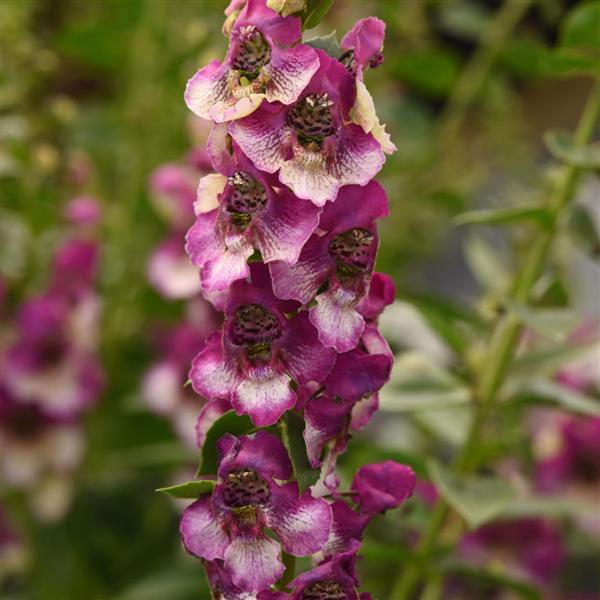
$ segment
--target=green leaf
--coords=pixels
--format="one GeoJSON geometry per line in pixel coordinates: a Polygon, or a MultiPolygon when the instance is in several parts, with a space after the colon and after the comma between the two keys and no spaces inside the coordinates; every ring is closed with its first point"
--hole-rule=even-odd
{"type": "Polygon", "coordinates": [[[504,568],[491,566],[486,568],[479,566],[474,566],[455,559],[450,559],[439,563],[439,568],[444,572],[450,574],[455,574],[468,579],[503,589],[513,591],[517,596],[526,600],[542,600],[542,596],[540,592],[528,582],[519,580],[508,576],[504,568]]]}
{"type": "Polygon", "coordinates": [[[502,518],[512,518],[533,517],[538,516],[552,518],[577,517],[593,516],[597,511],[597,507],[593,502],[550,496],[533,496],[526,498],[518,499],[511,503],[502,513],[502,518]]]}
{"type": "Polygon", "coordinates": [[[193,480],[180,484],[156,489],[155,491],[167,494],[175,498],[188,499],[195,499],[204,494],[212,492],[216,483],[214,480],[193,480]]]}
{"type": "Polygon", "coordinates": [[[600,143],[593,143],[586,146],[576,146],[573,141],[571,135],[565,132],[555,131],[549,131],[544,136],[544,141],[549,151],[555,159],[573,166],[586,169],[600,169],[600,143]]]}
{"type": "Polygon", "coordinates": [[[588,50],[600,51],[600,1],[593,1],[574,6],[565,19],[561,37],[561,45],[564,47],[571,47],[580,48],[588,50]]]}
{"type": "Polygon", "coordinates": [[[581,250],[595,258],[600,257],[600,236],[596,225],[590,214],[586,208],[579,205],[573,207],[569,216],[568,228],[572,239],[581,249],[581,250]]]}
{"type": "Polygon", "coordinates": [[[438,463],[431,460],[428,464],[429,475],[446,501],[464,518],[471,528],[476,528],[500,515],[514,501],[515,492],[507,482],[493,476],[463,477],[453,474],[446,470],[438,463]]]}
{"type": "Polygon", "coordinates": [[[510,272],[503,262],[494,248],[480,236],[472,235],[464,242],[464,252],[467,263],[475,277],[482,286],[487,289],[502,294],[507,292],[511,285],[512,279],[510,272]]]}
{"type": "Polygon", "coordinates": [[[548,380],[537,380],[530,383],[528,390],[544,398],[552,400],[566,410],[584,415],[600,417],[600,401],[579,392],[577,392],[566,387],[548,380]]]}
{"type": "Polygon", "coordinates": [[[333,0],[308,0],[304,14],[302,17],[302,26],[303,30],[312,28],[318,25],[329,10],[333,4],[333,0]]]}
{"type": "Polygon", "coordinates": [[[473,411],[469,405],[463,404],[464,405],[448,406],[441,408],[431,408],[427,410],[416,411],[411,414],[412,419],[426,429],[429,435],[442,440],[446,443],[455,447],[460,447],[464,444],[471,426],[473,417],[473,411]]]}
{"type": "Polygon", "coordinates": [[[304,43],[318,49],[325,51],[330,56],[336,59],[336,60],[340,58],[344,52],[337,39],[336,31],[335,30],[324,36],[315,37],[305,41],[304,43]]]}
{"type": "Polygon", "coordinates": [[[507,304],[509,310],[519,317],[523,323],[530,329],[551,340],[561,343],[565,341],[578,324],[580,319],[576,313],[569,309],[551,308],[533,308],[510,300],[507,304]]]}
{"type": "Polygon", "coordinates": [[[515,359],[510,368],[512,374],[529,378],[535,375],[545,375],[550,376],[555,374],[558,369],[569,362],[580,359],[597,351],[600,346],[597,341],[587,344],[583,344],[575,346],[563,346],[547,350],[527,353],[515,359]]]}
{"type": "Polygon", "coordinates": [[[426,354],[416,351],[402,353],[395,361],[390,382],[380,393],[380,406],[382,410],[393,412],[422,411],[460,405],[468,403],[471,397],[470,391],[455,377],[445,369],[431,360],[426,354]]]}
{"type": "Polygon", "coordinates": [[[517,206],[471,211],[460,214],[453,219],[454,225],[477,224],[491,225],[494,224],[510,224],[530,220],[536,221],[543,224],[547,224],[549,215],[547,209],[534,205],[517,206]]]}
{"type": "Polygon", "coordinates": [[[215,474],[217,470],[218,464],[217,450],[216,445],[219,438],[228,433],[238,436],[250,432],[254,427],[251,420],[247,415],[239,416],[232,410],[225,413],[218,419],[213,424],[207,432],[204,444],[201,451],[200,463],[197,475],[204,475],[215,474]]]}
{"type": "Polygon", "coordinates": [[[280,423],[282,434],[282,440],[289,454],[301,494],[319,479],[319,469],[313,469],[309,462],[306,450],[306,446],[303,435],[305,423],[302,417],[294,413],[288,411],[284,416],[280,423]]]}

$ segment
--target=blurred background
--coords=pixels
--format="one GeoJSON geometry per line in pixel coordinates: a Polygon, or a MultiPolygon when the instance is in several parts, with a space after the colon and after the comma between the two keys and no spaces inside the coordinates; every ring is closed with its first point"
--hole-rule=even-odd
{"type": "MultiPolygon", "coordinates": [[[[208,598],[201,568],[180,549],[177,505],[154,489],[189,478],[197,460],[192,429],[201,401],[182,386],[194,344],[219,321],[202,300],[181,249],[198,178],[211,170],[202,149],[209,129],[185,108],[182,97],[185,82],[199,67],[225,53],[227,41],[221,32],[225,2],[204,0],[4,0],[0,5],[0,334],[3,476],[0,519],[2,598],[46,600],[208,598]],[[12,394],[49,395],[51,414],[14,413],[12,394]]],[[[559,167],[543,139],[549,130],[574,130],[593,84],[588,53],[579,53],[578,39],[600,38],[599,4],[561,0],[337,0],[323,22],[308,38],[336,30],[340,38],[358,19],[374,14],[387,22],[384,63],[365,78],[398,151],[388,159],[379,179],[389,193],[392,215],[384,221],[377,269],[394,276],[399,301],[388,309],[381,326],[398,356],[393,380],[381,397],[382,412],[351,443],[340,468],[346,482],[360,464],[390,458],[411,464],[421,479],[419,491],[404,509],[377,519],[368,530],[360,571],[365,589],[384,600],[437,493],[427,479],[426,456],[446,460],[463,441],[469,417],[468,388],[520,256],[529,244],[535,223],[520,221],[507,228],[458,224],[456,216],[466,211],[537,203],[549,193],[559,167]],[[584,5],[597,16],[572,17],[584,5]]],[[[485,452],[490,469],[525,491],[550,491],[563,502],[541,509],[546,534],[531,533],[555,551],[541,577],[522,555],[524,542],[506,534],[486,534],[505,549],[491,554],[485,565],[470,562],[467,539],[461,563],[448,565],[451,598],[597,598],[598,518],[590,525],[600,486],[597,446],[598,348],[600,183],[596,168],[581,179],[574,204],[553,247],[552,265],[536,293],[539,306],[548,310],[531,316],[518,383],[536,379],[537,389],[517,387],[519,401],[501,409],[485,452]],[[555,487],[536,483],[556,448],[587,428],[585,473],[555,487]]],[[[509,517],[535,520],[531,506],[509,517]]]]}

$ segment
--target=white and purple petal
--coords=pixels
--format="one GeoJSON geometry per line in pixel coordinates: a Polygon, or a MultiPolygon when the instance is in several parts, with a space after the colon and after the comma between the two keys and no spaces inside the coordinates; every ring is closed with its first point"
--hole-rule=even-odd
{"type": "Polygon", "coordinates": [[[230,543],[229,538],[220,525],[218,517],[212,506],[210,495],[204,495],[185,509],[180,522],[180,532],[184,546],[189,553],[207,560],[222,559],[230,543]]]}

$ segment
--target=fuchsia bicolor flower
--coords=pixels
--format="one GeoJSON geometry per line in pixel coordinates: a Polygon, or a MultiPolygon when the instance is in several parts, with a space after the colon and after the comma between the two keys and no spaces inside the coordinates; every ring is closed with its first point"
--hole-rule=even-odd
{"type": "MultiPolygon", "coordinates": [[[[221,182],[217,208],[199,213],[194,224],[186,236],[186,249],[193,263],[200,267],[202,285],[207,292],[225,290],[235,281],[249,276],[248,259],[256,249],[260,251],[263,261],[267,263],[277,260],[292,264],[296,262],[303,245],[317,227],[320,211],[310,202],[296,198],[287,188],[278,187],[277,179],[257,170],[237,148],[233,160],[227,164],[221,182]]],[[[209,187],[201,182],[198,207],[215,205],[210,196],[216,192],[213,184],[210,194],[205,191],[209,187]]]]}
{"type": "Polygon", "coordinates": [[[332,519],[330,507],[324,499],[312,498],[309,490],[300,496],[296,482],[278,484],[290,480],[292,469],[287,452],[278,437],[260,430],[255,434],[238,438],[227,433],[217,442],[220,458],[217,483],[213,492],[202,496],[184,511],[180,527],[184,545],[189,552],[207,560],[221,560],[234,585],[244,591],[255,592],[265,589],[278,580],[285,569],[280,557],[281,546],[289,553],[296,556],[310,555],[321,549],[328,537],[332,519]],[[263,534],[264,527],[269,527],[278,536],[279,542],[263,534]]]}
{"type": "Polygon", "coordinates": [[[354,79],[341,63],[318,50],[320,66],[299,100],[289,106],[281,104],[265,104],[249,116],[230,124],[229,131],[246,156],[251,157],[256,167],[269,173],[278,173],[279,180],[290,188],[298,198],[308,199],[318,206],[322,206],[328,201],[334,201],[341,187],[347,185],[365,185],[377,174],[384,162],[384,155],[380,144],[374,137],[352,122],[350,112],[356,98],[356,84],[354,79]]]}
{"type": "Polygon", "coordinates": [[[273,295],[268,271],[261,265],[253,265],[251,271],[252,281],[238,281],[231,287],[222,331],[209,337],[205,348],[195,357],[190,375],[194,389],[200,394],[210,399],[217,398],[229,399],[238,414],[248,414],[257,426],[271,425],[296,404],[296,394],[290,386],[292,380],[301,385],[313,381],[322,381],[332,368],[335,358],[334,351],[323,346],[318,340],[317,331],[303,312],[289,318],[287,315],[295,310],[294,304],[281,302],[273,295]]]}
{"type": "Polygon", "coordinates": [[[267,7],[266,0],[248,0],[233,24],[230,34],[230,45],[223,64],[216,60],[199,70],[187,84],[185,99],[187,106],[198,116],[218,123],[241,118],[255,111],[265,99],[269,102],[279,102],[285,105],[295,102],[319,66],[319,59],[314,49],[302,44],[295,45],[301,40],[301,23],[299,17],[284,17],[267,7]]]}
{"type": "Polygon", "coordinates": [[[363,71],[369,67],[374,68],[378,67],[384,60],[382,52],[385,33],[385,23],[380,19],[373,17],[369,17],[364,19],[359,20],[354,26],[342,39],[340,45],[346,52],[341,56],[340,60],[352,75],[357,76],[362,80],[363,76],[363,71]]]}
{"type": "Polygon", "coordinates": [[[296,264],[290,265],[279,262],[270,265],[275,294],[280,298],[291,299],[307,304],[314,299],[316,304],[309,309],[310,321],[319,329],[319,338],[325,346],[334,348],[338,352],[346,352],[356,347],[364,329],[365,320],[360,311],[359,302],[368,294],[378,243],[375,220],[388,214],[387,198],[383,189],[374,180],[363,187],[351,186],[342,189],[335,203],[326,207],[320,218],[319,229],[325,233],[313,235],[304,247],[296,264]],[[325,285],[325,290],[318,294],[325,285]]]}

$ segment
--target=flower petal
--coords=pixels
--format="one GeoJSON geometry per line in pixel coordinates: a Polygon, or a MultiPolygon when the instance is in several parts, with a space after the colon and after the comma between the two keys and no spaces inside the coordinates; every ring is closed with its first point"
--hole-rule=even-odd
{"type": "Polygon", "coordinates": [[[238,414],[248,414],[255,425],[260,427],[272,425],[277,422],[284,412],[293,408],[296,402],[296,395],[290,387],[290,378],[285,374],[267,366],[253,369],[244,378],[233,394],[232,399],[232,404],[238,414]]]}
{"type": "Polygon", "coordinates": [[[333,517],[332,525],[328,539],[323,551],[324,556],[331,556],[339,554],[352,548],[355,546],[355,541],[361,541],[364,530],[370,521],[372,517],[357,512],[349,507],[345,502],[338,500],[331,505],[331,509],[333,517]]]}
{"type": "Polygon", "coordinates": [[[219,203],[219,195],[223,192],[227,179],[224,175],[212,173],[205,176],[200,179],[198,186],[196,199],[193,205],[195,214],[198,215],[201,213],[209,212],[218,207],[219,203]]]}
{"type": "Polygon", "coordinates": [[[364,319],[356,309],[356,293],[352,290],[346,290],[336,285],[316,297],[317,304],[309,311],[311,323],[317,327],[319,339],[326,347],[334,348],[339,353],[347,352],[357,346],[364,329],[364,319]]]}
{"type": "Polygon", "coordinates": [[[279,102],[288,105],[296,101],[319,67],[319,59],[314,49],[306,45],[301,44],[289,49],[273,48],[270,62],[262,70],[267,74],[266,95],[268,102],[279,102]]]}
{"type": "Polygon", "coordinates": [[[225,568],[230,575],[233,583],[239,588],[247,592],[256,592],[266,589],[278,580],[285,571],[285,567],[280,558],[280,545],[272,539],[267,537],[235,537],[225,552],[225,568]]]}
{"type": "Polygon", "coordinates": [[[327,241],[314,235],[305,245],[296,264],[290,265],[279,261],[271,263],[269,267],[273,284],[273,291],[278,298],[296,300],[306,305],[316,294],[321,285],[326,281],[333,266],[333,262],[327,251],[327,241]]]}
{"type": "Polygon", "coordinates": [[[233,391],[240,383],[240,377],[234,364],[225,354],[222,344],[221,334],[217,332],[209,336],[203,350],[194,358],[190,374],[193,390],[209,399],[228,398],[233,391]]]}
{"type": "Polygon", "coordinates": [[[307,556],[320,550],[327,540],[331,526],[332,520],[331,510],[328,503],[322,498],[313,498],[309,489],[299,498],[298,493],[298,484],[294,482],[279,487],[275,486],[272,489],[271,503],[267,511],[267,523],[276,533],[286,551],[295,556],[307,556]]]}
{"type": "Polygon", "coordinates": [[[361,509],[365,514],[381,512],[397,507],[413,494],[416,483],[416,477],[414,471],[408,466],[389,460],[376,464],[364,465],[358,469],[351,486],[352,490],[357,492],[361,509]]]}
{"type": "Polygon", "coordinates": [[[378,318],[385,308],[387,306],[393,303],[396,295],[396,290],[394,282],[391,277],[383,273],[376,273],[372,274],[368,294],[357,304],[357,309],[366,319],[373,320],[378,318]]]}
{"type": "Polygon", "coordinates": [[[223,241],[221,252],[216,256],[211,257],[205,262],[200,275],[203,288],[208,291],[218,291],[227,289],[233,283],[238,280],[246,278],[250,274],[250,269],[247,260],[253,254],[254,250],[253,246],[244,235],[237,235],[233,236],[227,236],[223,241]]]}
{"type": "Polygon", "coordinates": [[[207,560],[213,560],[219,558],[223,558],[230,543],[229,539],[221,527],[211,504],[211,498],[208,494],[201,497],[184,510],[180,524],[180,532],[184,546],[189,553],[207,560]]]}
{"type": "Polygon", "coordinates": [[[310,202],[300,200],[287,191],[283,189],[269,204],[268,208],[255,223],[255,228],[264,262],[269,262],[279,260],[292,265],[297,262],[304,245],[319,224],[319,209],[310,202]]]}
{"type": "Polygon", "coordinates": [[[319,342],[317,331],[309,321],[305,311],[289,321],[289,331],[285,346],[280,349],[284,358],[288,371],[298,383],[302,384],[312,381],[322,382],[328,374],[333,366],[336,354],[334,350],[325,347],[319,342]]]}
{"type": "Polygon", "coordinates": [[[266,479],[288,480],[292,473],[292,467],[288,454],[279,437],[262,429],[254,434],[237,438],[229,434],[220,439],[217,444],[222,457],[219,467],[219,476],[224,477],[233,470],[250,468],[266,479]]]}

